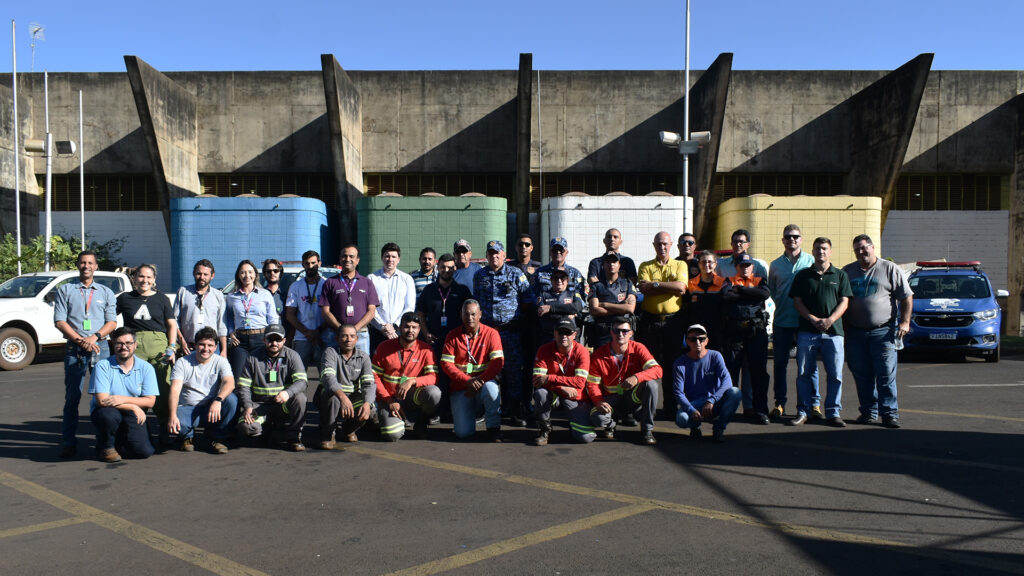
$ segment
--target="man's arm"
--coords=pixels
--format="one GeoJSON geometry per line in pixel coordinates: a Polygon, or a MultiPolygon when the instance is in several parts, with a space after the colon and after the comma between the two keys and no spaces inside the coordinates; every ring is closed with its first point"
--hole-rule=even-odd
{"type": "Polygon", "coordinates": [[[900,317],[897,329],[897,337],[902,338],[909,332],[911,319],[913,308],[913,296],[910,295],[899,301],[899,309],[900,317]]]}
{"type": "Polygon", "coordinates": [[[181,390],[183,386],[183,380],[179,378],[175,379],[172,378],[170,388],[168,395],[168,431],[172,434],[178,434],[180,431],[180,422],[177,416],[177,410],[179,403],[181,390]]]}
{"type": "Polygon", "coordinates": [[[341,324],[336,318],[331,311],[329,306],[325,305],[320,307],[322,317],[324,321],[328,327],[334,330],[340,328],[341,324]]]}
{"type": "Polygon", "coordinates": [[[376,306],[372,304],[368,304],[367,311],[359,321],[355,325],[357,332],[363,330],[374,319],[376,312],[376,306]]]}

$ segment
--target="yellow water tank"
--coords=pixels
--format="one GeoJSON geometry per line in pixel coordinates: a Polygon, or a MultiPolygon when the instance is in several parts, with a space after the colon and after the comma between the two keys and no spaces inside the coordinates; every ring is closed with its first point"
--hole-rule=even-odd
{"type": "Polygon", "coordinates": [[[853,261],[852,239],[859,234],[869,234],[880,257],[884,257],[881,241],[881,197],[830,196],[826,197],[796,196],[779,197],[759,194],[748,197],[730,199],[719,205],[715,222],[715,249],[729,249],[732,231],[746,228],[751,234],[750,254],[769,263],[783,252],[782,231],[787,224],[800,226],[804,251],[810,252],[814,239],[821,236],[830,238],[833,246],[832,263],[841,266],[853,261]]]}

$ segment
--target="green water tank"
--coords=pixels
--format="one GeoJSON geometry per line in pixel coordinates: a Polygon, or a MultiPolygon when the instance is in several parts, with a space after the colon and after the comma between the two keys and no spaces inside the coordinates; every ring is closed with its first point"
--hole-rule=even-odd
{"type": "Polygon", "coordinates": [[[364,275],[380,268],[380,249],[385,243],[394,242],[401,246],[402,255],[399,269],[409,273],[419,268],[418,257],[421,249],[428,246],[434,248],[438,255],[452,251],[453,244],[461,238],[466,239],[473,248],[473,260],[482,260],[485,255],[485,247],[488,240],[496,239],[506,242],[507,199],[473,194],[456,197],[434,196],[405,197],[392,194],[357,199],[358,243],[360,249],[359,272],[364,275]]]}

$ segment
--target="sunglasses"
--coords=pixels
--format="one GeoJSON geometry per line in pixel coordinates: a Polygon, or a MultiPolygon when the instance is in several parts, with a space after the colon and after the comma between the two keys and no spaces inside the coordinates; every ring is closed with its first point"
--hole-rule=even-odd
{"type": "Polygon", "coordinates": [[[616,334],[619,335],[624,335],[628,334],[633,331],[630,329],[625,329],[615,328],[611,330],[616,334]]]}
{"type": "Polygon", "coordinates": [[[265,273],[269,274],[270,273],[280,273],[283,271],[280,269],[267,269],[266,268],[265,273]]]}
{"type": "Polygon", "coordinates": [[[528,247],[532,246],[532,243],[526,242],[519,242],[518,245],[522,247],[528,247]]]}
{"type": "Polygon", "coordinates": [[[795,234],[788,234],[790,235],[785,235],[784,238],[786,240],[796,240],[801,238],[801,235],[795,234]]]}
{"type": "Polygon", "coordinates": [[[707,341],[708,340],[707,336],[698,336],[696,337],[687,337],[687,341],[692,342],[700,342],[702,343],[707,341]]]}
{"type": "Polygon", "coordinates": [[[556,252],[564,252],[565,250],[565,248],[558,246],[551,248],[551,251],[556,252]]]}
{"type": "Polygon", "coordinates": [[[271,335],[273,336],[267,336],[266,339],[269,342],[280,342],[285,340],[284,338],[276,335],[271,335]]]}
{"type": "Polygon", "coordinates": [[[693,246],[696,242],[692,240],[685,240],[680,242],[680,245],[693,246]]]}
{"type": "Polygon", "coordinates": [[[136,345],[136,342],[114,342],[113,344],[115,348],[129,348],[136,345]]]}

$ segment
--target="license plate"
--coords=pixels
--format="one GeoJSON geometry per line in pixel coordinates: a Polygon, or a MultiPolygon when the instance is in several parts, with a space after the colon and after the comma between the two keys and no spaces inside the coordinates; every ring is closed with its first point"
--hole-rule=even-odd
{"type": "Polygon", "coordinates": [[[933,333],[929,334],[929,339],[934,340],[956,340],[956,332],[944,333],[933,333]]]}

